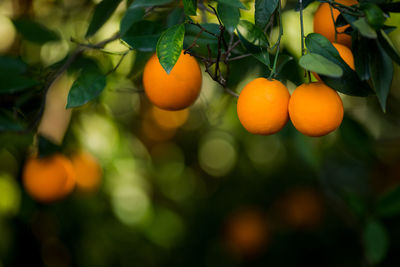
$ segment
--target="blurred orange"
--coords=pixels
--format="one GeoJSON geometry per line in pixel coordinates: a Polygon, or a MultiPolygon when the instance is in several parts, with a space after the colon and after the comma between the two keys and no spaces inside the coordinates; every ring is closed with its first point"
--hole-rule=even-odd
{"type": "Polygon", "coordinates": [[[279,206],[279,212],[282,218],[286,224],[292,227],[297,228],[301,228],[305,229],[309,228],[313,228],[321,223],[323,217],[324,209],[322,197],[312,188],[297,188],[288,193],[281,201],[278,206],[279,206]]]}
{"type": "Polygon", "coordinates": [[[189,112],[188,109],[184,109],[176,111],[170,111],[161,109],[155,106],[153,106],[152,110],[152,114],[155,121],[160,127],[167,129],[174,129],[179,127],[183,125],[187,120],[189,116],[189,112]]]}
{"type": "Polygon", "coordinates": [[[78,189],[84,192],[92,192],[96,191],[99,187],[101,182],[102,172],[101,168],[97,160],[89,153],[84,151],[80,151],[72,156],[71,160],[76,174],[76,183],[78,189]]]}
{"type": "Polygon", "coordinates": [[[152,109],[149,109],[144,112],[144,115],[141,122],[142,124],[141,130],[142,130],[143,137],[149,141],[153,141],[157,142],[164,141],[168,140],[174,137],[176,132],[176,128],[165,128],[160,126],[155,120],[154,115],[152,109]]]}
{"type": "Polygon", "coordinates": [[[244,256],[251,256],[259,253],[266,244],[269,234],[269,228],[268,223],[264,215],[260,211],[256,210],[252,210],[248,210],[238,211],[228,218],[226,229],[227,240],[228,244],[235,252],[240,254],[244,256]]]}
{"type": "Polygon", "coordinates": [[[31,197],[41,202],[53,202],[61,199],[71,193],[75,186],[75,172],[71,163],[70,160],[61,154],[56,154],[43,158],[33,157],[29,158],[25,164],[23,172],[23,183],[26,190],[31,197]]]}

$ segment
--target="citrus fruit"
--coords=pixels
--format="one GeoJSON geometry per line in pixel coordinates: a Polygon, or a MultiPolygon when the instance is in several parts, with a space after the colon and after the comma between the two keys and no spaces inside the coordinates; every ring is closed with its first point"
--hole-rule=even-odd
{"type": "Polygon", "coordinates": [[[82,151],[73,155],[71,159],[76,175],[76,184],[78,189],[85,192],[91,192],[97,190],[101,182],[102,172],[100,165],[97,161],[91,154],[87,152],[82,151]]]}
{"type": "Polygon", "coordinates": [[[288,112],[287,108],[290,97],[288,90],[279,80],[270,80],[263,78],[257,78],[246,85],[239,95],[237,106],[237,113],[240,121],[246,130],[254,134],[267,135],[273,134],[282,129],[288,120],[288,112]]]}
{"type": "Polygon", "coordinates": [[[61,199],[70,193],[73,189],[75,185],[75,174],[70,160],[61,154],[56,154],[43,158],[39,158],[35,156],[29,158],[25,164],[23,172],[23,183],[26,190],[33,198],[41,202],[52,202],[61,199]]]}
{"type": "MultiPolygon", "coordinates": [[[[321,3],[318,8],[314,16],[313,26],[314,28],[314,32],[322,35],[326,37],[329,41],[338,43],[348,46],[346,47],[351,47],[351,36],[343,32],[349,27],[349,24],[341,27],[337,27],[337,31],[338,33],[335,41],[335,27],[334,23],[339,15],[340,11],[332,7],[332,13],[331,8],[328,3],[321,3]],[[331,17],[333,12],[333,18],[331,17]]],[[[337,0],[338,3],[348,6],[354,5],[358,3],[356,0],[337,0]]]]}
{"type": "Polygon", "coordinates": [[[340,126],[343,118],[343,105],[340,97],[337,92],[321,82],[312,82],[314,83],[303,84],[296,88],[291,97],[289,103],[289,113],[291,121],[296,129],[305,135],[314,137],[323,136],[333,131],[340,126]]]}
{"type": "Polygon", "coordinates": [[[153,55],[145,65],[143,76],[143,85],[147,96],[152,103],[161,109],[172,110],[178,110],[183,109],[193,104],[199,95],[202,83],[202,76],[200,68],[195,58],[182,52],[177,62],[169,74],[162,67],[156,54],[153,55]]]}

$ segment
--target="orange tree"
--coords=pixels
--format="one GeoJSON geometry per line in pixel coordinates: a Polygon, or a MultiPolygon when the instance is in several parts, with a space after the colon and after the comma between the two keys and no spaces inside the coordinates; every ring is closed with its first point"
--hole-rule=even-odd
{"type": "MultiPolygon", "coordinates": [[[[340,95],[377,98],[383,112],[386,112],[394,70],[393,64],[400,64],[400,55],[388,35],[397,27],[384,24],[389,15],[400,10],[399,2],[374,0],[362,1],[341,1],[321,0],[314,21],[314,32],[305,36],[304,29],[303,12],[314,0],[283,3],[279,0],[262,0],[250,1],[228,0],[205,1],[201,0],[102,0],[92,8],[89,22],[82,35],[70,36],[36,20],[31,1],[14,1],[17,8],[12,22],[19,35],[17,42],[0,57],[1,130],[16,135],[33,134],[29,154],[36,155],[26,161],[23,177],[26,190],[32,197],[44,202],[49,202],[65,196],[66,192],[61,192],[66,180],[65,171],[48,163],[65,157],[58,154],[64,149],[63,138],[70,120],[70,111],[97,99],[112,79],[126,58],[135,53],[134,67],[123,77],[134,81],[137,89],[127,89],[134,93],[144,92],[150,102],[159,108],[169,110],[179,110],[191,106],[200,94],[203,74],[207,75],[238,103],[237,112],[240,121],[249,132],[262,135],[276,134],[290,119],[298,132],[314,137],[326,135],[339,127],[343,120],[344,108],[340,95]],[[39,46],[62,39],[68,43],[66,56],[47,64],[25,59],[24,43],[33,43],[39,46]],[[298,24],[292,25],[300,34],[301,56],[296,63],[281,43],[285,21],[281,15],[284,10],[294,9],[299,12],[298,24]],[[236,87],[249,71],[249,65],[241,65],[242,60],[252,60],[252,65],[262,65],[262,73],[242,89],[236,87]],[[98,32],[114,17],[118,12],[119,30],[99,41],[98,32]],[[71,85],[59,90],[67,93],[59,102],[50,97],[59,80],[73,77],[71,85]],[[116,42],[123,44],[124,50],[114,51],[107,46],[116,42]],[[293,70],[301,69],[304,75],[282,72],[288,65],[293,70]],[[116,61],[112,64],[101,59],[103,55],[111,55],[116,61]],[[290,98],[287,85],[291,82],[297,86],[290,98]],[[243,16],[250,7],[254,8],[254,14],[243,16]],[[311,72],[317,74],[319,82],[313,82],[311,72]],[[56,124],[57,133],[47,126],[56,124]]],[[[386,214],[399,211],[398,205],[390,206],[391,200],[399,197],[396,192],[378,201],[370,216],[364,215],[360,223],[364,229],[360,234],[367,261],[373,265],[384,259],[388,244],[386,231],[382,223],[373,217],[379,213],[386,214]]],[[[87,9],[93,6],[92,0],[79,4],[68,4],[66,14],[74,14],[74,9],[87,9]]],[[[98,177],[102,173],[90,155],[87,159],[94,173],[93,188],[97,188],[98,177]]],[[[76,180],[84,189],[87,182],[76,180]]]]}

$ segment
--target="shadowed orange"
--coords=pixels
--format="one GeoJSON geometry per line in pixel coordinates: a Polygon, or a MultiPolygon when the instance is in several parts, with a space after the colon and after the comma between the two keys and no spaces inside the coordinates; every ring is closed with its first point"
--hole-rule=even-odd
{"type": "Polygon", "coordinates": [[[239,95],[237,106],[237,113],[240,121],[246,130],[253,134],[268,135],[276,133],[283,128],[288,120],[288,112],[287,108],[290,97],[288,90],[279,80],[270,80],[263,78],[257,78],[246,85],[239,95]]]}
{"type": "Polygon", "coordinates": [[[102,171],[100,166],[96,159],[92,155],[87,152],[80,151],[82,152],[77,153],[73,155],[71,161],[76,174],[76,180],[77,188],[82,191],[87,192],[92,192],[97,190],[101,183],[102,171]]]}
{"type": "MultiPolygon", "coordinates": [[[[338,43],[348,46],[346,47],[351,47],[351,36],[343,32],[350,26],[348,25],[336,28],[338,32],[336,41],[335,39],[335,28],[334,23],[339,15],[340,11],[332,7],[332,14],[331,12],[331,8],[328,3],[321,3],[318,8],[314,16],[314,23],[313,21],[314,32],[322,35],[326,37],[329,41],[338,43]],[[331,17],[333,12],[333,18],[331,17]]],[[[336,0],[335,2],[348,6],[354,5],[358,3],[357,1],[353,0],[336,0]]]]}
{"type": "MultiPolygon", "coordinates": [[[[347,47],[343,45],[336,43],[332,43],[332,44],[336,49],[338,52],[340,56],[345,62],[352,70],[355,70],[354,59],[354,57],[352,51],[347,47]]],[[[313,74],[318,81],[322,81],[321,80],[318,74],[314,72],[313,73],[313,74]]]]}
{"type": "Polygon", "coordinates": [[[156,54],[153,55],[146,64],[143,75],[143,83],[146,95],[152,103],[162,109],[171,110],[178,110],[186,108],[195,102],[200,92],[202,81],[202,77],[200,68],[195,58],[182,52],[177,62],[169,74],[168,75],[161,65],[156,54]]]}

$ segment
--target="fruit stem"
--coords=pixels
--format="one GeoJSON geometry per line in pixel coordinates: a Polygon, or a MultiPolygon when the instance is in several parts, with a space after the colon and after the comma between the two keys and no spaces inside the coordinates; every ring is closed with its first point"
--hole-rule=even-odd
{"type": "Polygon", "coordinates": [[[336,44],[337,41],[338,30],[337,32],[337,30],[335,18],[333,13],[333,9],[331,5],[329,5],[330,9],[331,16],[333,21],[335,33],[334,39],[336,44]]]}
{"type": "Polygon", "coordinates": [[[302,0],[299,0],[300,16],[301,33],[301,53],[303,57],[305,53],[304,44],[304,31],[303,14],[303,5],[302,0]]]}

